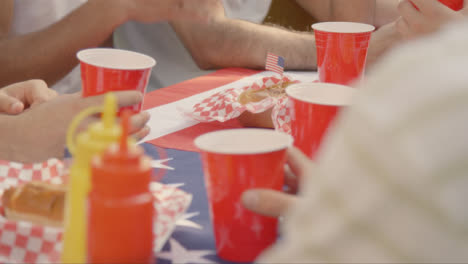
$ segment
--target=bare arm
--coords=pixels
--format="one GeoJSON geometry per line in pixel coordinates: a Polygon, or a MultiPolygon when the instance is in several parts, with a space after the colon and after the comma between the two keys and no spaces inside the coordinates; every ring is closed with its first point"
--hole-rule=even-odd
{"type": "MultiPolygon", "coordinates": [[[[0,38],[0,65],[6,65],[0,72],[0,86],[26,79],[40,78],[45,80],[49,85],[53,84],[67,74],[77,63],[75,55],[78,50],[88,47],[95,47],[101,45],[112,33],[115,27],[125,21],[125,13],[115,5],[105,5],[105,1],[89,1],[80,7],[60,21],[43,30],[20,36],[8,38],[5,34],[0,38]]],[[[13,5],[8,9],[1,9],[0,17],[10,17],[13,12],[13,5]]],[[[13,2],[13,0],[3,0],[9,2],[13,2]]],[[[7,23],[10,21],[1,21],[7,23]]]]}
{"type": "Polygon", "coordinates": [[[240,20],[230,19],[225,16],[223,7],[221,3],[217,2],[208,9],[208,22],[204,23],[197,23],[181,21],[175,21],[171,23],[174,29],[192,55],[197,64],[204,69],[227,67],[237,67],[260,68],[264,67],[267,52],[271,52],[284,57],[286,63],[285,67],[289,69],[314,69],[316,65],[315,48],[315,43],[313,35],[306,33],[298,33],[264,25],[260,25],[240,20]]]}
{"type": "Polygon", "coordinates": [[[103,45],[108,46],[110,42],[107,41],[116,27],[129,20],[134,20],[142,22],[154,22],[178,18],[187,19],[200,19],[202,15],[198,6],[208,0],[104,0],[90,0],[56,23],[43,30],[15,37],[8,37],[8,32],[10,28],[14,9],[13,0],[0,0],[0,66],[0,86],[27,79],[44,79],[50,86],[67,74],[77,63],[75,56],[76,52],[81,49],[103,45]]]}
{"type": "MultiPolygon", "coordinates": [[[[52,158],[62,158],[64,153],[65,143],[65,136],[69,125],[73,117],[82,110],[89,107],[102,105],[104,95],[82,98],[79,93],[63,95],[53,98],[45,102],[31,106],[28,110],[16,115],[12,115],[0,114],[0,153],[0,160],[7,160],[23,162],[38,162],[52,158]]],[[[115,93],[119,107],[134,105],[142,101],[142,96],[139,92],[133,91],[120,91],[115,93]]],[[[131,121],[132,133],[136,132],[135,136],[145,136],[150,131],[143,128],[149,119],[149,113],[142,112],[132,116],[131,121]]]]}

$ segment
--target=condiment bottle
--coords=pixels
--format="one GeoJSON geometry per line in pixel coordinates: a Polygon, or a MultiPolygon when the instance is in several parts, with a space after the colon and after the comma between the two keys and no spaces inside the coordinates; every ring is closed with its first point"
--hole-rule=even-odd
{"type": "Polygon", "coordinates": [[[127,137],[129,112],[123,112],[122,133],[120,145],[114,144],[101,156],[93,158],[91,179],[92,185],[88,202],[88,263],[153,263],[155,259],[153,253],[153,238],[154,199],[149,187],[152,175],[152,169],[150,165],[150,159],[144,156],[142,148],[128,142],[127,137]]]}
{"type": "Polygon", "coordinates": [[[63,247],[61,263],[86,263],[86,259],[87,255],[86,250],[86,222],[87,218],[86,211],[86,201],[90,188],[91,160],[93,156],[104,151],[112,142],[117,142],[121,133],[121,127],[115,122],[117,109],[117,101],[116,96],[110,93],[105,96],[104,108],[98,107],[94,107],[86,109],[76,116],[72,122],[68,131],[67,138],[68,149],[73,154],[73,163],[70,170],[68,188],[65,206],[65,217],[63,243],[63,247]],[[79,134],[76,138],[76,145],[74,142],[74,134],[80,122],[89,116],[101,112],[103,112],[101,121],[91,124],[86,131],[79,134]]]}

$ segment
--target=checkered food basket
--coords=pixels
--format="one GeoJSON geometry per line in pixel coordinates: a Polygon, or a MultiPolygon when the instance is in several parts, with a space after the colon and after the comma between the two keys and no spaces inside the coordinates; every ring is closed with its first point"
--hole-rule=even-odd
{"type": "Polygon", "coordinates": [[[290,133],[290,117],[289,113],[290,109],[288,97],[284,93],[279,96],[269,96],[260,101],[243,104],[239,101],[239,97],[244,91],[253,90],[260,90],[282,83],[296,83],[300,82],[285,75],[281,78],[271,76],[256,80],[250,85],[239,88],[228,88],[209,97],[194,105],[191,112],[187,113],[188,116],[200,122],[210,122],[215,121],[224,122],[239,117],[245,110],[255,114],[263,112],[272,108],[272,112],[271,116],[275,129],[283,132],[290,133]]]}
{"type": "MultiPolygon", "coordinates": [[[[28,222],[14,222],[7,219],[1,213],[0,218],[0,263],[58,263],[60,259],[62,232],[61,228],[46,227],[32,224],[28,222]]],[[[155,203],[156,219],[154,224],[155,244],[155,251],[159,251],[167,240],[174,228],[177,221],[187,209],[191,202],[192,196],[176,188],[155,182],[151,184],[150,189],[155,198],[155,203]]],[[[41,181],[57,184],[63,184],[65,168],[63,161],[52,159],[45,162],[36,164],[24,164],[0,160],[0,193],[2,194],[8,188],[22,184],[32,180],[41,181]]],[[[3,213],[3,208],[1,205],[0,209],[3,213]]]]}

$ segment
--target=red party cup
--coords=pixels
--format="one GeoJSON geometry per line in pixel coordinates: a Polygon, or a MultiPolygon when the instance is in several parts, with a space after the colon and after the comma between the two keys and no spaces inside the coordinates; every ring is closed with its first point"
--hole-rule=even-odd
{"type": "Polygon", "coordinates": [[[286,149],[292,145],[292,137],[286,134],[266,129],[233,129],[213,132],[202,135],[195,139],[195,145],[201,149],[205,179],[218,256],[228,261],[241,262],[252,262],[264,250],[277,240],[277,219],[258,215],[247,210],[241,204],[241,195],[245,190],[253,188],[265,188],[281,190],[284,182],[284,165],[286,161],[286,149]]]}
{"type": "Polygon", "coordinates": [[[330,125],[340,111],[346,106],[350,105],[355,89],[350,87],[336,84],[322,83],[302,83],[292,85],[286,88],[286,92],[291,102],[291,133],[294,139],[294,145],[304,152],[307,156],[313,159],[318,150],[325,135],[326,135],[330,125]]]}
{"type": "Polygon", "coordinates": [[[370,37],[372,32],[376,27],[367,24],[348,22],[324,22],[312,25],[315,34],[317,54],[317,64],[319,77],[319,81],[323,82],[343,84],[348,84],[354,80],[362,78],[364,72],[370,37]]]}
{"type": "MultiPolygon", "coordinates": [[[[94,48],[92,49],[86,49],[78,52],[77,56],[80,61],[83,90],[82,93],[83,97],[99,95],[111,91],[134,90],[139,91],[144,94],[146,89],[152,68],[156,65],[156,61],[149,56],[139,53],[125,50],[106,48],[94,48]]],[[[142,103],[128,108],[135,112],[141,112],[142,103]]]]}
{"type": "MultiPolygon", "coordinates": [[[[454,10],[454,11],[458,11],[462,9],[463,9],[464,1],[462,0],[437,0],[441,3],[454,10]]],[[[412,2],[411,2],[415,8],[419,10],[419,8],[412,2]]]]}
{"type": "Polygon", "coordinates": [[[456,11],[463,9],[464,1],[462,0],[439,0],[439,2],[440,2],[452,9],[456,11]]]}

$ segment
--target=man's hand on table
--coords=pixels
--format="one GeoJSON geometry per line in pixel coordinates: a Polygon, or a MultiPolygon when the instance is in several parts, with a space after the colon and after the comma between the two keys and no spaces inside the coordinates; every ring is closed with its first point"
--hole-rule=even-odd
{"type": "Polygon", "coordinates": [[[311,174],[314,166],[311,160],[307,157],[299,150],[295,148],[290,148],[287,153],[288,157],[287,163],[288,165],[285,169],[285,183],[288,188],[287,193],[283,192],[266,189],[252,189],[243,193],[242,200],[243,205],[248,209],[259,214],[268,216],[277,217],[282,215],[295,203],[298,198],[296,195],[300,184],[303,179],[311,174]]]}
{"type": "MultiPolygon", "coordinates": [[[[102,105],[104,99],[104,95],[84,98],[78,93],[58,96],[45,102],[34,104],[25,111],[16,115],[0,115],[0,122],[8,127],[8,131],[3,131],[4,135],[4,140],[9,142],[1,142],[9,148],[1,159],[6,159],[23,162],[37,162],[53,157],[62,158],[64,153],[66,133],[69,125],[74,116],[85,108],[102,105]]],[[[149,115],[146,111],[132,116],[131,121],[132,127],[131,132],[137,139],[141,139],[149,133],[149,128],[145,126],[149,119],[149,115]]],[[[120,92],[115,92],[118,101],[119,107],[129,106],[140,103],[143,98],[140,92],[133,91],[122,91],[120,92]]]]}
{"type": "Polygon", "coordinates": [[[411,0],[412,3],[408,0],[404,0],[399,3],[398,9],[401,17],[397,22],[397,30],[407,38],[412,38],[437,31],[442,26],[449,22],[460,20],[468,17],[468,2],[465,0],[464,9],[458,11],[454,11],[437,0],[411,0]],[[413,2],[417,6],[419,10],[412,4],[413,2]]]}
{"type": "Polygon", "coordinates": [[[53,90],[48,88],[47,84],[42,80],[29,80],[23,82],[15,83],[0,89],[0,113],[4,113],[14,115],[22,113],[25,110],[29,108],[57,97],[57,92],[53,90]]]}

